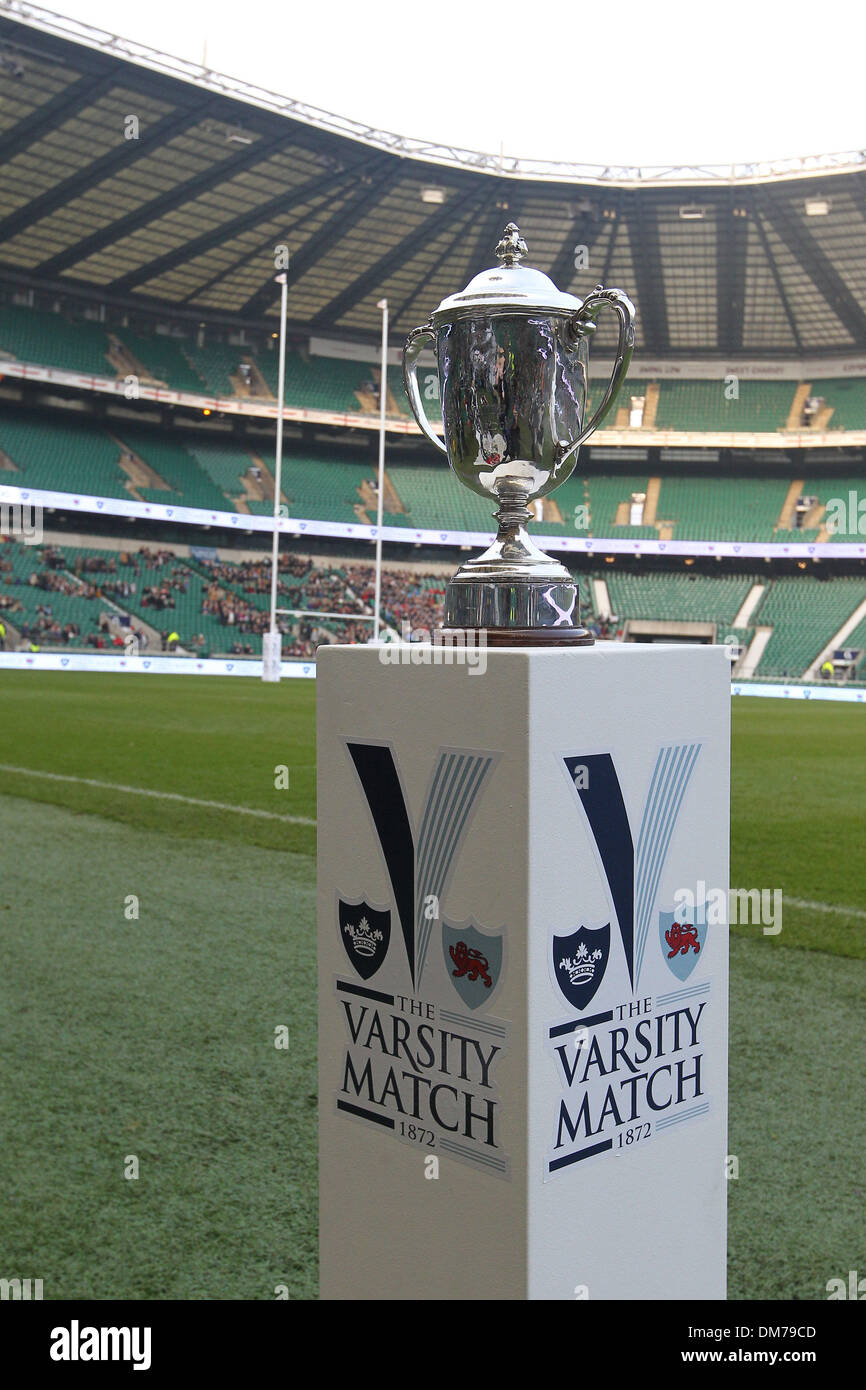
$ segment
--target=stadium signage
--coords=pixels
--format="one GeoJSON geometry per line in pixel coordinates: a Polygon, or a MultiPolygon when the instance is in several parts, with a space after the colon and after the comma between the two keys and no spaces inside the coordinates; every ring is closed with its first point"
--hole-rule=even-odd
{"type": "MultiPolygon", "coordinates": [[[[835,542],[775,542],[626,540],[619,538],[563,534],[540,534],[535,538],[548,549],[597,556],[624,554],[672,557],[681,556],[811,559],[830,558],[866,558],[866,538],[859,543],[835,542]]],[[[184,507],[40,489],[24,489],[0,483],[0,503],[29,503],[61,511],[111,515],[249,532],[258,531],[273,533],[274,525],[272,516],[184,507]]],[[[493,533],[383,526],[382,539],[407,545],[476,546],[489,544],[493,533]]],[[[296,536],[327,536],[373,542],[377,536],[377,526],[280,516],[277,527],[280,534],[296,536]]]]}

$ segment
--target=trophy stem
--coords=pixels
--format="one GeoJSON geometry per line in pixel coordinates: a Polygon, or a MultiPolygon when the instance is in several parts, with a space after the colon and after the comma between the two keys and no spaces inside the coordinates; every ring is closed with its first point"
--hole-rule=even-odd
{"type": "Polygon", "coordinates": [[[528,505],[530,490],[520,479],[506,479],[499,485],[497,510],[498,534],[492,546],[482,555],[465,563],[446,587],[445,634],[460,631],[484,632],[490,645],[591,645],[594,639],[587,629],[579,625],[578,586],[566,568],[543,553],[535,544],[525,529],[532,516],[528,505]]]}
{"type": "Polygon", "coordinates": [[[499,506],[494,515],[499,523],[499,538],[503,539],[523,529],[531,519],[531,513],[527,504],[528,500],[527,491],[507,481],[501,486],[498,496],[499,506]]]}

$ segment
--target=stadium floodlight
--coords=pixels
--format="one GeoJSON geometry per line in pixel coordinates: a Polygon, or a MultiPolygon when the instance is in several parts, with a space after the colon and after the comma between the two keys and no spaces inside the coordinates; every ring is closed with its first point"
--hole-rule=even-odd
{"type": "Polygon", "coordinates": [[[277,627],[276,610],[278,579],[278,551],[283,439],[287,310],[287,274],[282,272],[274,278],[281,288],[280,326],[278,378],[277,425],[276,431],[272,553],[272,564],[269,631],[263,637],[263,659],[262,680],[279,682],[281,659],[281,637],[277,627]]]}
{"type": "Polygon", "coordinates": [[[381,589],[382,543],[384,485],[385,433],[387,394],[388,311],[388,299],[378,301],[377,306],[382,312],[382,336],[380,390],[380,415],[377,512],[375,564],[374,624],[373,633],[374,642],[378,640],[381,620],[381,589]]]}

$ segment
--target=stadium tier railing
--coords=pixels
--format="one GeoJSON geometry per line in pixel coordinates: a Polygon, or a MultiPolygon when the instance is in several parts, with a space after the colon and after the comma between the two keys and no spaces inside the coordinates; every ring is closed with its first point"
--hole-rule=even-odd
{"type": "MultiPolygon", "coordinates": [[[[704,448],[742,450],[767,449],[806,449],[866,446],[866,423],[863,428],[789,430],[778,427],[770,429],[705,427],[609,427],[598,430],[592,439],[597,446],[615,447],[704,448]]],[[[0,357],[0,376],[48,384],[114,397],[120,401],[138,400],[219,414],[276,420],[277,402],[260,397],[226,396],[182,390],[155,384],[143,378],[117,377],[0,357]]],[[[380,426],[375,412],[355,410],[288,404],[283,408],[286,422],[303,422],[376,432],[380,426]]],[[[417,423],[399,411],[386,415],[386,430],[391,435],[419,435],[417,423]]]]}

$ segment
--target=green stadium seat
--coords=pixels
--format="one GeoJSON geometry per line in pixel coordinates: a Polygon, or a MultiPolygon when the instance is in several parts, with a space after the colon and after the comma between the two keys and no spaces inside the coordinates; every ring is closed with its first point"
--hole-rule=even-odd
{"type": "Polygon", "coordinates": [[[5,406],[0,418],[0,447],[15,465],[17,471],[0,475],[15,485],[41,489],[128,498],[127,477],[119,465],[121,449],[105,430],[87,421],[72,417],[61,421],[53,416],[34,416],[5,406]]]}
{"type": "MultiPolygon", "coordinates": [[[[864,598],[863,580],[845,577],[820,580],[807,575],[791,578],[778,578],[771,583],[752,617],[754,626],[771,625],[773,631],[755,674],[762,677],[796,679],[801,677],[823,648],[864,598]]],[[[846,645],[856,645],[847,638],[846,645]]]]}
{"type": "Polygon", "coordinates": [[[727,477],[702,478],[663,475],[657,509],[657,520],[674,522],[673,539],[708,540],[735,539],[749,541],[777,540],[774,528],[784,504],[789,482],[783,478],[727,477]]]}
{"type": "Polygon", "coordinates": [[[794,381],[739,381],[737,399],[727,399],[725,378],[721,377],[717,380],[681,380],[661,382],[655,425],[658,430],[736,432],[777,432],[785,429],[797,385],[794,381]]]}
{"type": "Polygon", "coordinates": [[[57,313],[8,305],[0,305],[0,359],[5,353],[19,361],[111,378],[117,375],[108,358],[109,343],[105,328],[89,320],[71,320],[57,313]]]}
{"type": "Polygon", "coordinates": [[[113,329],[115,335],[141,365],[155,380],[163,382],[170,389],[199,395],[207,394],[207,387],[204,379],[192,365],[186,353],[187,342],[159,334],[139,334],[127,328],[113,329]]]}
{"type": "MultiPolygon", "coordinates": [[[[371,367],[362,362],[311,356],[307,361],[295,352],[289,352],[286,359],[285,390],[285,404],[295,408],[357,414],[361,412],[361,405],[356,393],[371,374],[371,367]]],[[[261,354],[256,360],[259,369],[274,397],[278,395],[278,354],[261,354]]]]}

